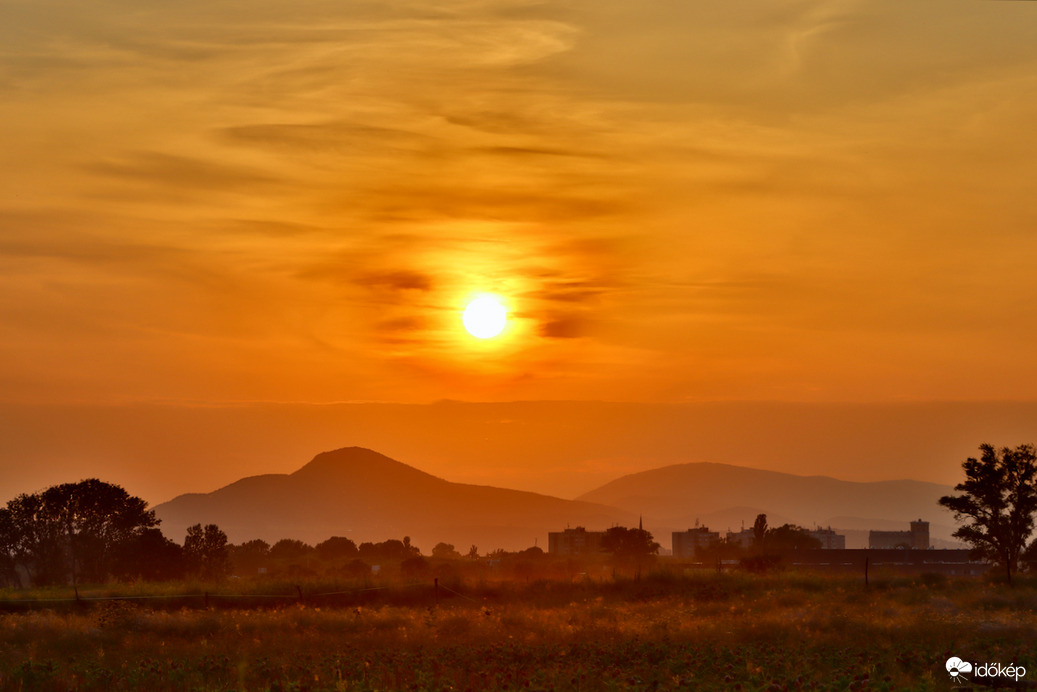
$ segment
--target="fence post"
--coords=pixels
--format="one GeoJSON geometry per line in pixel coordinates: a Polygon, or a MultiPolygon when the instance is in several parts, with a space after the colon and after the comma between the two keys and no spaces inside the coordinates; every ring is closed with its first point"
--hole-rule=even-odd
{"type": "Polygon", "coordinates": [[[296,584],[296,588],[298,593],[298,598],[301,603],[303,599],[302,589],[301,591],[301,586],[297,585],[296,584]]]}
{"type": "Polygon", "coordinates": [[[866,589],[869,585],[869,557],[866,555],[864,569],[865,583],[866,589]]]}
{"type": "Polygon", "coordinates": [[[439,595],[438,578],[437,576],[434,580],[434,601],[436,606],[438,606],[439,595]]]}
{"type": "Polygon", "coordinates": [[[209,592],[205,590],[204,595],[204,605],[205,609],[209,609],[209,592]]]}

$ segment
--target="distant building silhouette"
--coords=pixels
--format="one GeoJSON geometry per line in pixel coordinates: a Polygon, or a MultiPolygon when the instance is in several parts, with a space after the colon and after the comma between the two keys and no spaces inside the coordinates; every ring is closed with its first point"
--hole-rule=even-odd
{"type": "MultiPolygon", "coordinates": [[[[808,532],[810,536],[821,542],[821,549],[833,550],[846,548],[846,537],[835,532],[830,526],[823,529],[819,528],[808,532]]],[[[753,529],[749,528],[736,532],[728,532],[726,536],[728,543],[735,544],[746,549],[752,548],[755,544],[755,534],[753,529]]]]}
{"type": "Polygon", "coordinates": [[[595,554],[601,551],[601,542],[606,532],[600,531],[588,531],[583,527],[578,527],[571,529],[566,529],[561,532],[548,532],[548,554],[565,555],[580,555],[595,554]]]}
{"type": "Polygon", "coordinates": [[[729,544],[734,544],[747,549],[753,547],[755,540],[755,535],[753,529],[743,529],[738,532],[734,532],[728,531],[726,535],[726,539],[729,544]]]}
{"type": "Polygon", "coordinates": [[[719,532],[709,531],[708,527],[702,526],[685,531],[672,533],[672,556],[679,558],[693,558],[697,549],[713,545],[720,540],[719,532]]]}
{"type": "Polygon", "coordinates": [[[842,550],[846,548],[846,537],[836,533],[830,526],[823,529],[819,528],[809,532],[809,535],[821,542],[821,549],[832,550],[842,550]]]}
{"type": "Polygon", "coordinates": [[[930,549],[929,523],[920,519],[910,522],[910,531],[869,531],[869,549],[905,549],[926,550],[930,549]]]}

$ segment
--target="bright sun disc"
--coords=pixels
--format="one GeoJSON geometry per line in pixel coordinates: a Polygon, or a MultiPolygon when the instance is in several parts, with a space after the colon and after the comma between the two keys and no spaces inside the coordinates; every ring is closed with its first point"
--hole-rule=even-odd
{"type": "Polygon", "coordinates": [[[497,336],[505,328],[507,312],[503,305],[496,298],[489,296],[482,296],[471,301],[466,308],[462,316],[462,320],[465,328],[471,335],[481,339],[487,339],[497,336]]]}

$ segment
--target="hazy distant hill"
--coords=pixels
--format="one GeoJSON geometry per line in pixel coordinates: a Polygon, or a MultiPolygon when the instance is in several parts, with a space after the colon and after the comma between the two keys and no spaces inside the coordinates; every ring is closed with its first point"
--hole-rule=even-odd
{"type": "Polygon", "coordinates": [[[259,537],[271,543],[286,537],[316,543],[334,535],[347,536],[358,543],[407,536],[427,555],[440,540],[454,544],[462,553],[475,543],[483,553],[497,548],[516,550],[538,544],[546,550],[547,532],[571,525],[602,529],[614,524],[631,525],[637,518],[621,510],[585,502],[561,499],[529,492],[449,482],[367,449],[352,447],[320,454],[293,474],[271,474],[245,478],[208,494],[184,494],[154,508],[166,535],[181,542],[188,526],[197,523],[215,523],[225,531],[233,544],[259,537]]]}
{"type": "MultiPolygon", "coordinates": [[[[750,527],[757,512],[767,512],[771,526],[788,521],[809,527],[818,525],[844,529],[906,530],[909,521],[920,518],[929,521],[931,538],[948,540],[954,527],[951,515],[937,505],[938,497],[951,493],[952,488],[936,484],[909,480],[873,482],[850,482],[822,476],[802,476],[716,463],[689,463],[669,466],[624,476],[581,496],[576,499],[613,506],[631,513],[644,513],[646,525],[665,537],[664,531],[681,530],[694,526],[696,520],[721,532],[740,529],[742,519],[750,527]]],[[[847,545],[867,539],[858,536],[847,545]]]]}

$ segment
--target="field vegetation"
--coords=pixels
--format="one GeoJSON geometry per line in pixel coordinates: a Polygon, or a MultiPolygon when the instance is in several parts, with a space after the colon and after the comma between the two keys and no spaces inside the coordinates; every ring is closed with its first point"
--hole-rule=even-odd
{"type": "Polygon", "coordinates": [[[352,580],[241,579],[215,583],[195,582],[81,587],[79,603],[67,588],[3,591],[0,599],[0,690],[639,690],[700,689],[947,690],[955,686],[943,666],[950,656],[1037,668],[1037,581],[1021,577],[1011,587],[991,580],[885,576],[865,587],[860,577],[787,572],[761,575],[738,572],[668,573],[658,569],[639,579],[587,572],[564,579],[466,578],[412,580],[401,574],[352,580]]]}

